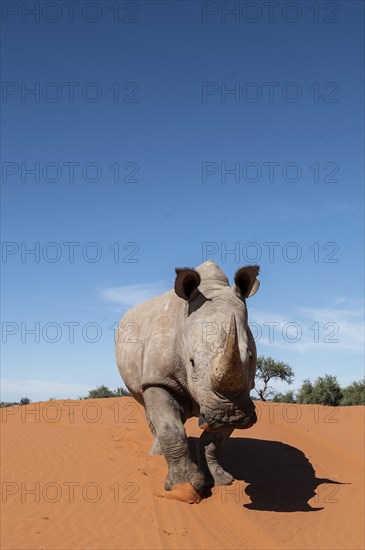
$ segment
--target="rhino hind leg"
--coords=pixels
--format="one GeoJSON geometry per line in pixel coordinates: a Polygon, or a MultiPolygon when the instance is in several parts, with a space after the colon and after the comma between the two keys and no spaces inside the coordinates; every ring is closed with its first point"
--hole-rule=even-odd
{"type": "Polygon", "coordinates": [[[234,479],[230,473],[225,471],[219,463],[219,456],[222,444],[231,434],[233,430],[230,429],[218,432],[203,432],[198,443],[198,463],[200,468],[203,472],[207,481],[208,485],[212,486],[225,485],[231,485],[234,479]]]}
{"type": "Polygon", "coordinates": [[[186,433],[183,424],[184,413],[183,408],[172,394],[164,388],[151,386],[145,389],[144,396],[147,418],[150,424],[151,430],[157,439],[168,466],[168,473],[165,484],[165,490],[171,491],[170,498],[174,498],[176,493],[176,500],[183,500],[184,491],[179,490],[183,487],[191,486],[191,490],[187,491],[186,502],[191,502],[191,493],[196,494],[196,503],[200,492],[204,489],[205,481],[204,476],[197,466],[192,460],[190,455],[186,433]]]}

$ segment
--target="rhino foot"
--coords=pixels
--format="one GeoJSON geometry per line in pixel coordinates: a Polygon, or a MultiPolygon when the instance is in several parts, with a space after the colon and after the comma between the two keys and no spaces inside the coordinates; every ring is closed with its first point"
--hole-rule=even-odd
{"type": "Polygon", "coordinates": [[[234,430],[230,428],[223,431],[217,432],[203,432],[199,440],[198,447],[198,461],[200,468],[204,473],[209,487],[232,484],[234,477],[223,469],[219,462],[219,456],[222,445],[232,432],[234,430]]]}
{"type": "Polygon", "coordinates": [[[165,490],[169,491],[173,490],[176,486],[185,485],[191,485],[196,492],[201,493],[205,485],[205,479],[203,474],[194,463],[190,463],[188,470],[182,471],[177,468],[170,468],[165,484],[165,490]]]}
{"type": "Polygon", "coordinates": [[[230,485],[234,482],[234,478],[230,473],[225,471],[220,465],[216,465],[215,467],[210,466],[210,472],[213,478],[214,482],[214,486],[226,485],[230,485]]]}
{"type": "Polygon", "coordinates": [[[170,491],[164,491],[161,496],[165,498],[176,500],[187,503],[192,504],[201,502],[201,497],[191,484],[186,483],[184,484],[180,484],[174,485],[170,491]]]}

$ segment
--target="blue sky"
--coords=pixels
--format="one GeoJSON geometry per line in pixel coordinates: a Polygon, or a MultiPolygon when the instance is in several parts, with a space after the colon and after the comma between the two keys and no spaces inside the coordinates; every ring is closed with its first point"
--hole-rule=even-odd
{"type": "Polygon", "coordinates": [[[241,264],[260,263],[261,291],[249,301],[249,314],[259,353],[286,361],[295,369],[295,389],[306,378],[333,373],[343,385],[363,376],[363,150],[364,146],[363,123],[363,2],[350,1],[333,3],[300,1],[269,8],[264,2],[124,2],[78,2],[72,15],[63,3],[8,2],[2,13],[2,131],[3,135],[2,156],[2,400],[79,397],[98,385],[122,386],[114,359],[113,327],[130,306],[172,288],[175,266],[196,266],[208,259],[216,260],[230,278],[241,264]]]}

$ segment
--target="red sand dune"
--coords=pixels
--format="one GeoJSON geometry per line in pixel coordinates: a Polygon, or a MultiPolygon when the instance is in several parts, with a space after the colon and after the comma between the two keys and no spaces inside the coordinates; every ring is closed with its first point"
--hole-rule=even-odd
{"type": "MultiPolygon", "coordinates": [[[[256,426],[246,431],[236,430],[225,446],[223,463],[236,479],[232,486],[214,488],[210,496],[193,505],[163,497],[166,465],[163,457],[147,455],[152,441],[142,408],[131,398],[77,401],[52,401],[1,410],[2,459],[1,549],[119,549],[123,548],[240,549],[360,549],[364,548],[364,407],[327,408],[313,405],[258,404],[259,420],[256,426]]],[[[196,418],[186,422],[192,447],[200,433],[196,418]]]]}

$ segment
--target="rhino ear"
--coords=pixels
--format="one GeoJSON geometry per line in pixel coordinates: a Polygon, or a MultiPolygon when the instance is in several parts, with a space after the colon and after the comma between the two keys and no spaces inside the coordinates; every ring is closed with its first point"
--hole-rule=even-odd
{"type": "Polygon", "coordinates": [[[256,265],[252,266],[248,266],[238,269],[235,275],[234,280],[236,287],[236,289],[243,298],[247,298],[254,295],[258,290],[260,285],[260,281],[256,278],[259,272],[259,266],[256,265]]]}
{"type": "Polygon", "coordinates": [[[176,268],[176,276],[174,288],[177,295],[181,298],[188,300],[192,298],[196,292],[201,281],[201,278],[198,272],[191,268],[176,268]]]}

